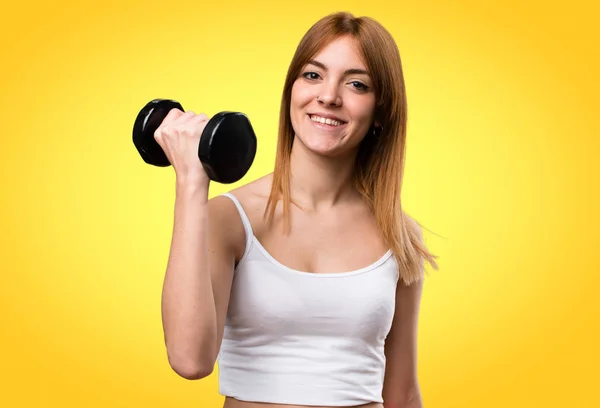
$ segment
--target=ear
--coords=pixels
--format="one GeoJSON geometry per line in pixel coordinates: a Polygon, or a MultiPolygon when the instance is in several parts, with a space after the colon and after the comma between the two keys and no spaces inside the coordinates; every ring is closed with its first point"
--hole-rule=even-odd
{"type": "Polygon", "coordinates": [[[382,123],[381,119],[380,112],[376,112],[374,116],[374,121],[372,126],[376,128],[380,128],[382,127],[382,123]]]}

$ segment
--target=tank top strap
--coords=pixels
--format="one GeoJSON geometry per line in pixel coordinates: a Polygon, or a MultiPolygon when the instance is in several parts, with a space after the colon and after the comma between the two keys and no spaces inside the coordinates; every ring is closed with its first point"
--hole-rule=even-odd
{"type": "Polygon", "coordinates": [[[231,193],[227,192],[220,195],[227,197],[233,201],[238,210],[241,220],[243,224],[246,236],[246,248],[245,252],[247,252],[250,246],[251,242],[253,238],[253,230],[249,219],[239,200],[231,193]]]}

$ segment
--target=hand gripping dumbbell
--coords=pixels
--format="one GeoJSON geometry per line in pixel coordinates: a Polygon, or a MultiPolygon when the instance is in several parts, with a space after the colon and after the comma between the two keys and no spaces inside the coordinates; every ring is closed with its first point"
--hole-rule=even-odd
{"type": "MultiPolygon", "coordinates": [[[[247,172],[251,166],[255,157],[257,146],[257,139],[248,118],[245,114],[237,112],[220,112],[211,118],[207,123],[202,133],[198,148],[198,156],[209,178],[213,181],[225,184],[233,183],[241,179],[247,172]]],[[[166,167],[171,165],[163,150],[154,138],[154,134],[169,112],[174,108],[184,111],[182,105],[176,101],[164,99],[155,99],[148,103],[139,113],[135,121],[133,129],[133,143],[145,162],[155,166],[166,167]]]]}

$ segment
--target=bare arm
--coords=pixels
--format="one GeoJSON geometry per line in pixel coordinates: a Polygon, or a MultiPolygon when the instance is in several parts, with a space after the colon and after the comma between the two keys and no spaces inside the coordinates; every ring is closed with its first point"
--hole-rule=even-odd
{"type": "MultiPolygon", "coordinates": [[[[407,287],[402,281],[399,282],[396,297],[396,309],[392,327],[386,341],[385,350],[387,362],[383,392],[384,408],[423,408],[423,404],[420,391],[417,374],[417,339],[419,308],[423,287],[423,279],[407,287]]],[[[413,226],[422,239],[421,230],[415,222],[413,226]]],[[[420,263],[417,267],[422,269],[424,264],[420,263]]]]}
{"type": "Polygon", "coordinates": [[[208,200],[208,189],[209,181],[201,166],[196,154],[199,136],[207,119],[205,115],[196,115],[192,112],[181,113],[173,110],[155,135],[176,171],[177,177],[173,228],[170,251],[162,290],[162,319],[164,336],[169,364],[177,374],[188,379],[200,379],[212,373],[220,345],[235,261],[235,234],[240,232],[221,227],[225,220],[231,222],[231,216],[227,214],[228,208],[217,199],[208,200]]]}
{"type": "Polygon", "coordinates": [[[188,379],[199,379],[212,374],[221,343],[235,263],[235,243],[240,239],[240,227],[232,221],[229,203],[225,203],[226,198],[218,197],[206,202],[206,193],[184,188],[176,195],[174,228],[170,255],[164,282],[162,301],[163,324],[168,357],[171,367],[181,376],[188,379]]]}

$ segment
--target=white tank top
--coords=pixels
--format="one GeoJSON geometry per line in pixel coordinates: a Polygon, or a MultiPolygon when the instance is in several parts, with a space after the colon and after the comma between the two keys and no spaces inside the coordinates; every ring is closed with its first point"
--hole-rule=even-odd
{"type": "Polygon", "coordinates": [[[284,404],[332,406],[359,405],[371,402],[381,402],[385,368],[384,342],[390,329],[394,313],[396,287],[399,277],[397,264],[390,250],[373,264],[357,270],[338,273],[312,273],[295,270],[283,265],[271,256],[254,236],[250,222],[239,201],[231,193],[225,193],[238,208],[246,233],[245,251],[235,270],[221,348],[218,357],[219,394],[244,401],[284,404]]]}

